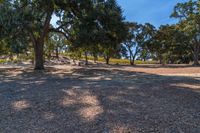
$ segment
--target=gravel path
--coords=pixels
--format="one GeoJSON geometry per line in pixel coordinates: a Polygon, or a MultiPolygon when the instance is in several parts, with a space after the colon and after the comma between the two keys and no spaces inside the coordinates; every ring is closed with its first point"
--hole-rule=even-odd
{"type": "Polygon", "coordinates": [[[151,133],[200,133],[200,68],[184,67],[177,68],[139,67],[114,66],[104,67],[95,66],[86,68],[71,66],[52,66],[43,71],[34,72],[31,68],[26,68],[0,67],[0,132],[4,133],[70,133],[151,133]]]}

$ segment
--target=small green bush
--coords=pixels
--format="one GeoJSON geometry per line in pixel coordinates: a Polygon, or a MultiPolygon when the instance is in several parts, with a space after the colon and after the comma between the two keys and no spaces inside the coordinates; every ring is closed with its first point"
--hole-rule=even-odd
{"type": "Polygon", "coordinates": [[[9,62],[5,59],[0,59],[0,64],[3,64],[9,62]]]}

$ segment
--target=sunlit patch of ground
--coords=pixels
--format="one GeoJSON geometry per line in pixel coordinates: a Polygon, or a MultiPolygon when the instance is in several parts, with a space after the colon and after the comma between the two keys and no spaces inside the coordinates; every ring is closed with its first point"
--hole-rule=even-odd
{"type": "Polygon", "coordinates": [[[103,113],[103,109],[100,104],[100,103],[97,98],[97,97],[92,95],[88,90],[84,91],[80,89],[74,89],[65,91],[66,95],[60,102],[60,103],[62,106],[66,106],[70,107],[72,105],[83,105],[83,107],[78,110],[77,113],[82,117],[88,120],[94,120],[99,115],[103,113]]]}
{"type": "Polygon", "coordinates": [[[45,119],[50,121],[50,120],[54,119],[55,115],[54,113],[50,112],[44,112],[43,117],[45,119]]]}
{"type": "Polygon", "coordinates": [[[30,103],[28,101],[24,100],[19,100],[21,101],[16,101],[12,103],[12,107],[16,110],[20,110],[18,111],[26,109],[30,107],[30,103]]]}
{"type": "Polygon", "coordinates": [[[172,84],[170,85],[175,86],[181,88],[188,88],[194,91],[199,92],[200,92],[200,82],[197,84],[188,84],[182,83],[172,84]]]}

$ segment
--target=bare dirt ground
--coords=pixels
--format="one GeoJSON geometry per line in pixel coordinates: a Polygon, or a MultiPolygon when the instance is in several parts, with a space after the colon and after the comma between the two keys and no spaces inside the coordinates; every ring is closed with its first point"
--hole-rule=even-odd
{"type": "Polygon", "coordinates": [[[191,67],[182,65],[163,67],[152,65],[137,66],[133,67],[127,66],[96,66],[80,67],[67,65],[57,66],[48,67],[45,71],[33,71],[32,68],[25,66],[21,67],[17,66],[0,66],[0,132],[3,133],[69,133],[77,132],[75,133],[151,133],[200,133],[200,67],[191,67]]]}

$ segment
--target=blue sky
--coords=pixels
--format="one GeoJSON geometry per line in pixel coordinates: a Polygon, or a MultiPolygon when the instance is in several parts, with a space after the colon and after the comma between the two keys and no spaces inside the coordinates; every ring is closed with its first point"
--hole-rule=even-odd
{"type": "Polygon", "coordinates": [[[158,27],[163,24],[169,24],[176,23],[176,20],[172,18],[170,18],[170,16],[173,11],[174,6],[177,4],[177,3],[189,1],[187,0],[117,0],[119,5],[121,6],[124,12],[124,15],[128,21],[134,21],[139,23],[143,23],[148,22],[152,24],[157,27],[158,27]]]}

